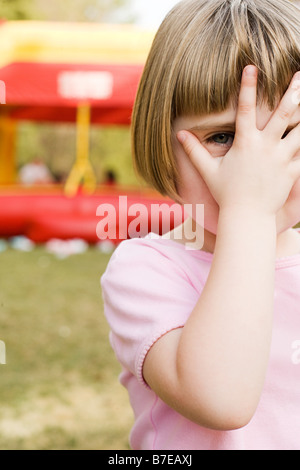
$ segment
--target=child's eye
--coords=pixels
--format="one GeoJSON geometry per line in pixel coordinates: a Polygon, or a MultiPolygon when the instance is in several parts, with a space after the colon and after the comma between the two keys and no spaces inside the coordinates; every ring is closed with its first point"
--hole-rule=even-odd
{"type": "Polygon", "coordinates": [[[207,142],[212,143],[214,143],[220,145],[230,146],[233,144],[234,136],[233,134],[225,133],[219,133],[221,134],[216,134],[212,136],[207,139],[207,142]]]}
{"type": "Polygon", "coordinates": [[[213,157],[224,157],[233,145],[235,135],[234,132],[221,132],[214,134],[203,136],[201,141],[202,143],[213,157]]]}

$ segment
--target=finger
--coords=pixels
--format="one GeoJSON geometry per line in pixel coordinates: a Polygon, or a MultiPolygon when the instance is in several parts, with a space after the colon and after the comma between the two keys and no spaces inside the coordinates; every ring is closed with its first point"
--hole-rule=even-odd
{"type": "Polygon", "coordinates": [[[191,133],[187,131],[180,131],[177,135],[178,140],[182,146],[185,152],[201,175],[204,176],[211,170],[212,171],[215,167],[215,162],[213,158],[208,151],[204,148],[196,137],[191,133]]]}
{"type": "Polygon", "coordinates": [[[297,157],[291,162],[290,162],[292,174],[293,180],[296,181],[300,178],[300,156],[298,157],[297,157]]]}
{"type": "Polygon", "coordinates": [[[281,138],[285,132],[293,116],[298,108],[300,101],[300,71],[294,77],[287,91],[283,97],[278,107],[269,122],[265,129],[267,131],[271,133],[274,138],[281,138]]]}
{"type": "Polygon", "coordinates": [[[291,131],[290,131],[283,141],[287,144],[289,151],[289,152],[293,157],[298,152],[300,152],[300,123],[291,131]]]}
{"type": "Polygon", "coordinates": [[[258,70],[254,65],[249,65],[244,69],[242,79],[237,112],[236,125],[236,130],[237,136],[240,132],[245,133],[249,133],[249,127],[252,126],[256,128],[256,116],[257,94],[257,86],[258,70]]]}

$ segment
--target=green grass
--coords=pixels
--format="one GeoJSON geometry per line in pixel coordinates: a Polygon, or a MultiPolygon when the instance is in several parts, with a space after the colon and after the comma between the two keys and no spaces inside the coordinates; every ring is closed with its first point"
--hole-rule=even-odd
{"type": "Polygon", "coordinates": [[[108,342],[108,326],[104,317],[99,279],[109,260],[109,255],[102,254],[95,248],[90,248],[86,253],[61,260],[46,252],[44,248],[40,247],[29,253],[18,252],[10,249],[0,254],[0,339],[6,343],[6,365],[0,365],[0,449],[32,449],[37,450],[50,449],[128,449],[128,434],[133,419],[125,390],[118,383],[119,367],[108,342]]]}

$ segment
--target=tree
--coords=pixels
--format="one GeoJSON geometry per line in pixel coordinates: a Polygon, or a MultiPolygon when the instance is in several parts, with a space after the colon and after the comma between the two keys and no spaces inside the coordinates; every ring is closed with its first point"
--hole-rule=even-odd
{"type": "Polygon", "coordinates": [[[33,19],[59,21],[78,21],[105,22],[113,21],[115,14],[118,22],[132,22],[133,20],[128,9],[130,6],[131,0],[53,0],[33,0],[35,8],[35,14],[33,19]]]}
{"type": "Polygon", "coordinates": [[[134,18],[130,11],[131,0],[46,0],[0,0],[0,18],[11,20],[24,20],[29,19],[51,21],[78,21],[107,22],[115,21],[122,22],[134,22],[134,18]]]}
{"type": "Polygon", "coordinates": [[[0,18],[10,20],[21,20],[30,19],[33,14],[33,0],[0,0],[0,18]]]}

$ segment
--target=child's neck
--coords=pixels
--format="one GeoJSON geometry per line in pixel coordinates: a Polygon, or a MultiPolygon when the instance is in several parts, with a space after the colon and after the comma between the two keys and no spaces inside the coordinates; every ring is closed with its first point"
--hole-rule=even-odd
{"type": "MultiPolygon", "coordinates": [[[[284,232],[278,235],[277,240],[277,244],[276,257],[281,258],[295,255],[300,254],[300,233],[293,229],[289,229],[284,232]]],[[[210,253],[214,253],[216,241],[216,235],[204,229],[204,242],[203,246],[198,246],[199,250],[210,253]]],[[[179,243],[186,245],[190,244],[190,240],[188,240],[184,237],[185,231],[180,225],[167,235],[167,237],[179,243]],[[182,238],[177,235],[180,233],[184,234],[182,238]]],[[[199,226],[195,229],[195,224],[192,229],[200,231],[198,233],[203,232],[203,228],[199,226]]],[[[183,225],[191,222],[185,221],[183,225]]],[[[201,235],[197,238],[201,241],[201,235]]],[[[195,246],[196,250],[198,248],[195,246]]]]}
{"type": "Polygon", "coordinates": [[[277,238],[277,253],[276,251],[277,258],[281,258],[295,255],[300,254],[300,233],[296,230],[290,229],[280,234],[277,238]]]}

